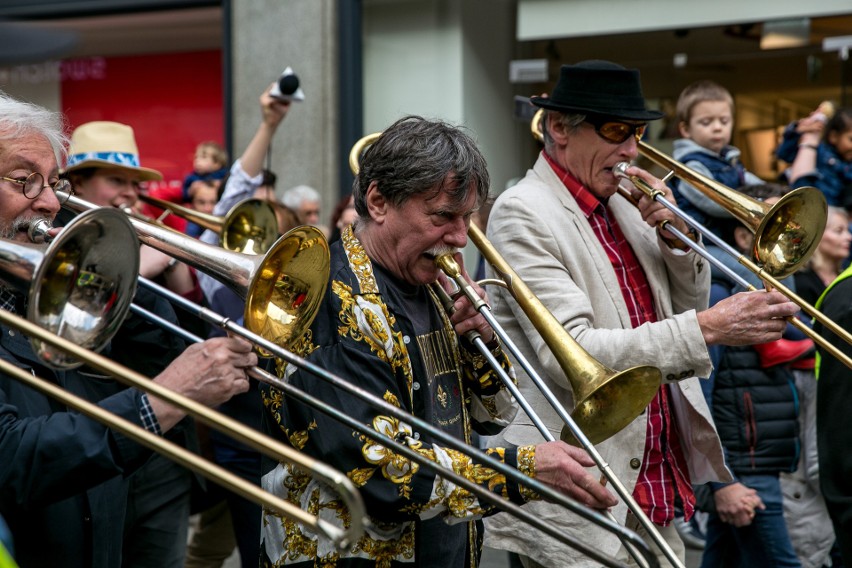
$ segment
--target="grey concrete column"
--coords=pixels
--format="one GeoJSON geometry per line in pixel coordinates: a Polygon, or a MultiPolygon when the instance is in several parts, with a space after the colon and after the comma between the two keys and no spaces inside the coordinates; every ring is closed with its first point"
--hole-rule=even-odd
{"type": "Polygon", "coordinates": [[[236,159],[253,136],[260,121],[259,95],[289,65],[298,76],[306,98],[304,102],[294,103],[271,145],[271,168],[278,176],[278,188],[286,188],[305,183],[315,188],[323,195],[322,223],[326,223],[339,194],[338,165],[347,156],[339,156],[337,145],[338,131],[337,9],[335,0],[233,0],[231,4],[232,36],[233,149],[236,159]]]}

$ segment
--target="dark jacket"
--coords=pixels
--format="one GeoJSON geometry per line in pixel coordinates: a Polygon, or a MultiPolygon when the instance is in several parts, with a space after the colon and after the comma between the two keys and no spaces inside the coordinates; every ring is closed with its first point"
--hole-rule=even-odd
{"type": "MultiPolygon", "coordinates": [[[[782,366],[763,368],[758,353],[751,347],[712,346],[710,350],[714,365],[714,372],[702,386],[726,454],[726,463],[736,475],[775,474],[784,471],[795,471],[800,450],[798,416],[799,410],[798,397],[793,378],[789,370],[782,366]]],[[[714,265],[711,269],[712,277],[711,304],[742,290],[730,277],[714,265]]],[[[725,265],[754,286],[761,286],[756,276],[748,271],[733,258],[714,246],[707,246],[708,251],[725,265]]],[[[782,282],[794,289],[791,277],[782,282]]]]}
{"type": "MultiPolygon", "coordinates": [[[[16,559],[20,566],[100,567],[109,568],[120,566],[129,474],[145,464],[152,454],[149,450],[93,420],[86,418],[0,371],[0,514],[11,527],[16,559]]],[[[123,383],[85,367],[68,371],[54,371],[44,366],[33,353],[28,339],[15,331],[0,326],[0,358],[45,379],[140,426],[139,390],[127,388],[123,383]]],[[[148,376],[155,376],[184,349],[183,341],[134,315],[129,315],[103,354],[148,376]]],[[[140,287],[133,301],[171,321],[175,321],[174,312],[168,302],[140,287]]],[[[168,432],[169,438],[185,447],[197,445],[192,421],[186,420],[168,432]]]]}
{"type": "Polygon", "coordinates": [[[763,368],[757,353],[751,346],[737,347],[725,347],[716,375],[713,396],[713,416],[721,440],[725,449],[729,467],[738,475],[771,474],[794,471],[797,465],[800,449],[798,426],[798,399],[793,377],[789,370],[782,366],[763,368]]]}
{"type": "MultiPolygon", "coordinates": [[[[13,536],[17,563],[22,566],[100,567],[113,568],[120,565],[128,474],[143,464],[150,454],[148,450],[97,422],[81,415],[5,374],[0,373],[0,513],[9,525],[13,536]]],[[[104,376],[85,374],[78,370],[53,372],[36,359],[26,337],[3,326],[0,330],[0,358],[66,389],[137,425],[141,425],[138,404],[140,393],[104,376]]]]}
{"type": "MultiPolygon", "coordinates": [[[[817,188],[826,196],[827,205],[848,208],[852,208],[852,162],[844,161],[833,146],[822,140],[817,148],[816,165],[814,170],[806,173],[795,179],[788,179],[787,183],[794,188],[805,186],[812,186],[817,188]]],[[[795,121],[786,127],[776,153],[778,158],[790,164],[795,160],[799,149],[798,145],[801,136],[796,130],[795,121]]]]}
{"type": "MultiPolygon", "coordinates": [[[[759,182],[755,175],[748,172],[739,160],[740,152],[736,147],[727,146],[719,153],[713,152],[688,139],[680,139],[675,142],[673,157],[681,163],[721,184],[734,189],[746,184],[759,182]]],[[[698,198],[694,193],[698,190],[688,188],[684,189],[684,182],[674,176],[668,183],[672,190],[678,206],[682,211],[704,225],[713,217],[720,215],[707,208],[708,197],[698,198]]]]}
{"type": "MultiPolygon", "coordinates": [[[[820,349],[821,360],[818,371],[817,392],[817,432],[820,484],[841,550],[844,564],[852,566],[852,454],[849,450],[852,445],[852,413],[849,402],[852,398],[852,380],[849,369],[835,357],[820,349]]],[[[844,329],[852,329],[852,277],[852,269],[847,269],[829,289],[817,305],[818,309],[844,329]]],[[[852,356],[852,345],[833,333],[827,333],[823,325],[817,322],[813,328],[847,356],[852,356]]]]}

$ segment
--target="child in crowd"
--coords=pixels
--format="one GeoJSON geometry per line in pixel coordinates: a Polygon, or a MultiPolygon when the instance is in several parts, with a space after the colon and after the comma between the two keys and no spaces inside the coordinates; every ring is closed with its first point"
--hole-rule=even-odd
{"type": "MultiPolygon", "coordinates": [[[[741,151],[730,144],[733,128],[734,100],[728,90],[716,83],[709,81],[698,81],[686,87],[680,94],[676,108],[679,132],[683,138],[674,141],[673,157],[691,169],[731,188],[737,188],[744,185],[762,183],[761,179],[747,170],[740,162],[741,151]]],[[[703,224],[712,218],[730,219],[732,214],[688,183],[674,178],[670,183],[678,205],[683,211],[703,224]]]]}
{"type": "Polygon", "coordinates": [[[783,134],[782,141],[776,152],[777,157],[791,165],[786,175],[792,187],[813,186],[821,190],[825,196],[828,205],[852,210],[852,109],[840,109],[832,114],[833,108],[830,104],[823,103],[814,113],[787,126],[783,134]]]}
{"type": "MultiPolygon", "coordinates": [[[[203,179],[195,181],[190,189],[191,199],[190,204],[193,209],[199,212],[212,215],[215,206],[218,201],[221,180],[203,179]]],[[[187,235],[197,238],[204,232],[205,228],[193,222],[188,222],[186,230],[187,235]]]]}
{"type": "Polygon", "coordinates": [[[217,143],[212,141],[200,142],[196,148],[193,160],[193,172],[184,178],[182,189],[184,204],[192,201],[192,191],[193,183],[200,180],[222,180],[228,172],[229,161],[227,153],[223,147],[217,143]]]}

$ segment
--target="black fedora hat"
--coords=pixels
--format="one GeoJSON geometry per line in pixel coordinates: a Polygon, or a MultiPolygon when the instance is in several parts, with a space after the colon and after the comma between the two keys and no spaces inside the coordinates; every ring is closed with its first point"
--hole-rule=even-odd
{"type": "Polygon", "coordinates": [[[573,113],[583,113],[630,120],[648,121],[662,118],[665,113],[647,109],[642,91],[638,70],[625,68],[615,63],[599,60],[590,60],[571,65],[562,65],[560,72],[560,76],[550,97],[531,97],[532,104],[545,109],[573,113]]]}

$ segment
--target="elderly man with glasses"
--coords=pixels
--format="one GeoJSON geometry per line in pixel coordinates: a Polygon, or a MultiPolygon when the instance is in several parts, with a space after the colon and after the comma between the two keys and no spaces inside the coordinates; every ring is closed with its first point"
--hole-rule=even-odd
{"type": "MultiPolygon", "coordinates": [[[[9,525],[16,562],[21,566],[60,566],[74,568],[112,568],[130,564],[121,562],[125,513],[129,506],[129,478],[150,460],[152,452],[124,435],[64,405],[3,371],[0,375],[0,515],[9,525]]],[[[27,229],[39,222],[53,222],[58,213],[69,182],[58,175],[67,153],[62,117],[42,107],[17,100],[0,93],[0,240],[30,243],[27,229]]],[[[159,436],[173,431],[187,414],[168,401],[125,385],[91,368],[56,369],[37,356],[25,334],[4,324],[0,326],[0,360],[20,368],[159,436]]],[[[238,338],[216,338],[185,348],[181,340],[172,347],[159,342],[159,352],[148,352],[149,363],[160,367],[152,382],[213,408],[249,388],[246,370],[258,363],[250,343],[238,338]]],[[[10,275],[0,274],[0,310],[26,315],[28,303],[38,301],[10,285],[10,275]]],[[[127,319],[102,354],[113,359],[126,355],[115,339],[124,333],[127,345],[140,345],[129,340],[142,333],[140,322],[130,323],[127,319]]],[[[72,255],[67,255],[67,268],[86,270],[72,255]]],[[[167,566],[166,559],[160,557],[158,566],[167,566]]]]}
{"type": "MultiPolygon", "coordinates": [[[[532,104],[547,110],[543,121],[544,149],[527,176],[497,199],[488,222],[488,237],[527,285],[591,356],[618,371],[646,364],[660,368],[664,382],[643,413],[625,428],[596,447],[682,563],[685,550],[672,524],[676,504],[690,517],[696,500],[690,485],[731,479],[723,460],[722,449],[697,379],[711,374],[708,346],[761,343],[779,338],[786,323],[780,318],[794,313],[798,308],[779,293],[754,292],[735,295],[709,309],[710,265],[661,226],[664,221],[688,234],[686,222],[630,185],[637,207],[617,192],[620,180],[613,171],[617,163],[634,161],[638,153],[637,143],[648,123],[664,115],[646,107],[638,72],[607,61],[587,61],[562,67],[559,79],[550,97],[533,97],[532,104]]],[[[572,386],[529,319],[505,290],[494,291],[494,309],[499,321],[568,411],[573,408],[572,386]]],[[[525,566],[592,566],[589,560],[542,534],[516,526],[512,519],[499,515],[487,521],[486,545],[519,553],[525,566]]],[[[552,505],[539,501],[526,507],[605,553],[629,559],[617,538],[552,505]]],[[[519,371],[520,389],[554,435],[564,426],[529,378],[519,371]]],[[[541,441],[541,435],[527,415],[519,414],[504,435],[509,443],[523,445],[541,441]]],[[[664,182],[633,165],[626,172],[639,177],[674,202],[664,182]]],[[[643,534],[635,515],[621,502],[613,511],[618,521],[643,534]]],[[[748,494],[741,497],[756,506],[756,496],[748,494]]],[[[661,554],[661,566],[671,565],[661,554]]]]}

